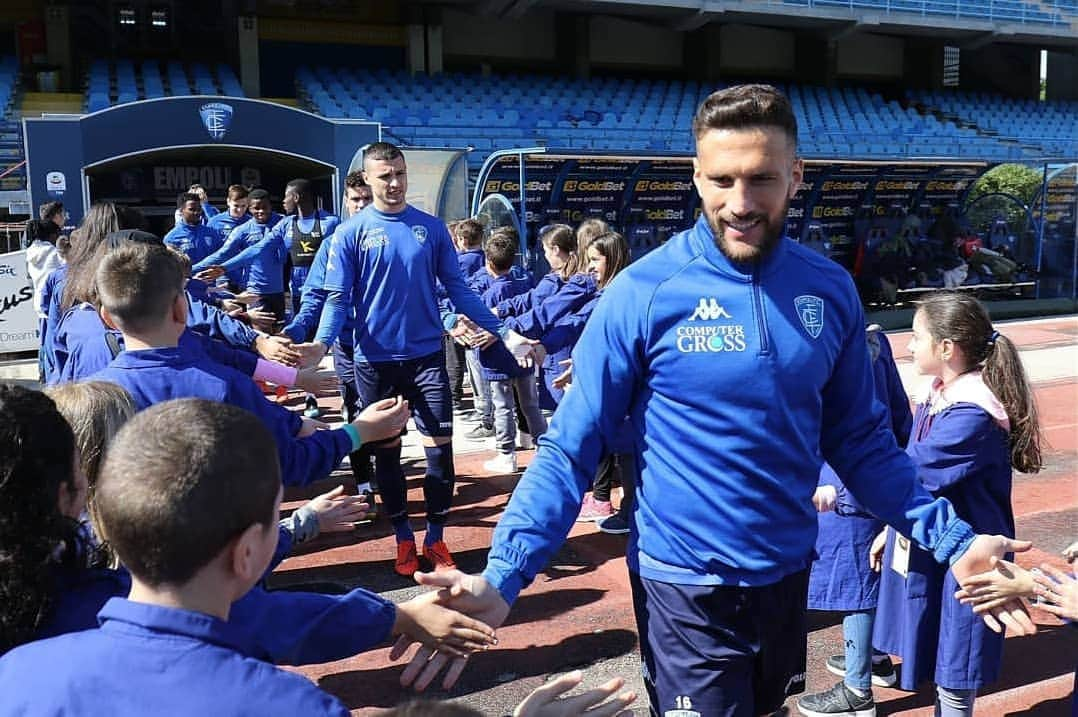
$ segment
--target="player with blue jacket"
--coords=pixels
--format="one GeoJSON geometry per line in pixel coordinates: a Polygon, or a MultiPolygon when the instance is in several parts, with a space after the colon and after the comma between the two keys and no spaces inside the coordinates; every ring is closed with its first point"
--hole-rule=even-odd
{"type": "MultiPolygon", "coordinates": [[[[442,355],[443,330],[435,285],[440,281],[457,310],[487,332],[486,344],[493,343],[500,334],[519,356],[531,352],[522,338],[504,330],[501,323],[463,281],[449,231],[442,221],[407,204],[407,171],[404,156],[395,145],[380,142],[370,145],[364,153],[364,176],[372,191],[374,203],[342,224],[334,235],[326,270],[327,301],[313,349],[323,355],[339,334],[350,311],[357,319],[354,335],[356,384],[361,404],[366,405],[390,395],[401,394],[411,403],[418,430],[423,436],[426,466],[427,531],[424,542],[425,557],[440,568],[455,565],[443,538],[443,529],[451,503],[455,478],[451,444],[453,420],[449,383],[442,355]]],[[[385,507],[398,539],[396,571],[411,576],[419,567],[414,534],[408,522],[405,479],[400,464],[400,440],[375,449],[377,479],[385,507]]]]}
{"type": "MultiPolygon", "coordinates": [[[[424,584],[452,587],[441,598],[497,627],[520,592],[545,566],[572,526],[601,456],[610,452],[628,416],[639,474],[627,556],[651,706],[658,714],[759,715],[777,710],[789,694],[803,689],[806,651],[806,587],[818,522],[811,499],[825,459],[866,507],[965,577],[987,568],[990,558],[1028,545],[999,536],[976,536],[946,499],[934,499],[916,480],[913,465],[897,445],[882,406],[875,399],[860,300],[845,269],[782,237],[788,208],[804,173],[796,154],[797,123],[788,99],[770,86],[748,85],[719,90],[704,101],[695,118],[694,180],[704,207],[698,223],[625,269],[605,290],[574,351],[573,382],[498,525],[482,577],[451,573],[419,576],[424,584]]],[[[1017,628],[1034,631],[1027,614],[1013,603],[997,614],[1017,628]]],[[[443,659],[418,672],[426,685],[447,661],[443,659]]],[[[429,650],[420,650],[416,662],[430,658],[429,650]]]]}
{"type": "Polygon", "coordinates": [[[163,237],[165,244],[188,256],[192,264],[196,264],[220,248],[223,242],[220,233],[202,222],[203,210],[197,195],[186,193],[180,195],[177,202],[182,220],[163,237]]]}
{"type": "Polygon", "coordinates": [[[244,286],[246,291],[258,297],[254,306],[274,314],[280,322],[285,318],[284,285],[283,275],[286,258],[284,247],[278,242],[272,241],[274,228],[284,217],[272,211],[272,203],[267,190],[255,189],[249,193],[249,208],[252,218],[232,231],[228,241],[216,251],[193,264],[191,272],[201,280],[212,281],[226,273],[232,274],[242,270],[246,271],[244,286]]]}
{"type": "MultiPolygon", "coordinates": [[[[252,216],[248,213],[249,197],[249,189],[241,185],[234,184],[228,188],[227,201],[227,211],[216,213],[207,222],[207,226],[217,231],[221,236],[222,240],[226,245],[233,230],[250,220],[252,216]]],[[[238,292],[244,284],[245,272],[240,269],[228,274],[229,287],[238,292]]]]}

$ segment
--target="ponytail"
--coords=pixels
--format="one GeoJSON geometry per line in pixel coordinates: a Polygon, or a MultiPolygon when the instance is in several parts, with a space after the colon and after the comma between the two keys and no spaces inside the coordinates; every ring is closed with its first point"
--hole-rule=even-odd
{"type": "Polygon", "coordinates": [[[968,362],[966,370],[982,369],[982,380],[1003,405],[1009,419],[1011,464],[1017,470],[1024,473],[1036,473],[1042,468],[1041,439],[1037,410],[1033,392],[1017,349],[1011,341],[993,328],[988,311],[980,301],[969,295],[951,291],[936,291],[927,295],[917,302],[918,310],[924,316],[929,332],[935,341],[950,340],[961,349],[968,362]]]}
{"type": "Polygon", "coordinates": [[[1037,473],[1043,467],[1040,426],[1034,395],[1017,348],[1007,337],[994,332],[990,341],[982,372],[982,379],[1004,406],[1010,422],[1010,443],[1011,463],[1016,470],[1025,473],[1037,473]]]}

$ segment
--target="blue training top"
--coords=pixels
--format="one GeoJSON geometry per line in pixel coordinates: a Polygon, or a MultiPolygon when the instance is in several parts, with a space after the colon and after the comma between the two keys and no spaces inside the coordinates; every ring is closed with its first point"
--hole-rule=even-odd
{"type": "Polygon", "coordinates": [[[193,265],[199,262],[220,248],[223,242],[221,235],[215,230],[204,224],[192,225],[181,222],[168,232],[163,239],[165,244],[187,255],[193,265]]]}
{"type": "MultiPolygon", "coordinates": [[[[488,381],[505,380],[524,375],[531,372],[519,366],[503,343],[499,342],[483,350],[475,349],[484,379],[488,381]]],[[[530,282],[522,278],[515,278],[510,274],[495,277],[482,296],[483,303],[489,307],[493,307],[508,298],[529,292],[530,282]]]]}
{"type": "Polygon", "coordinates": [[[600,456],[612,452],[628,415],[641,476],[627,557],[630,569],[646,578],[676,584],[768,585],[809,566],[818,523],[811,499],[822,463],[826,458],[866,507],[931,550],[939,561],[956,558],[975,537],[947,500],[935,500],[915,479],[913,464],[897,445],[883,407],[875,401],[861,305],[848,273],[840,265],[784,240],[757,266],[734,264],[719,251],[705,218],[627,268],[607,286],[575,349],[573,382],[497,527],[484,576],[510,603],[545,564],[575,521],[583,495],[591,486],[600,456]]]}
{"type": "Polygon", "coordinates": [[[449,233],[442,221],[411,206],[396,214],[381,213],[371,205],[341,224],[335,232],[326,269],[325,287],[329,294],[315,340],[329,346],[340,333],[350,308],[355,308],[356,324],[354,339],[356,360],[364,362],[402,361],[423,357],[441,351],[443,331],[439,310],[436,282],[440,281],[456,309],[490,332],[502,334],[502,324],[467,286],[461,273],[449,233]]]}
{"type": "Polygon", "coordinates": [[[192,266],[192,273],[196,273],[214,265],[221,265],[229,274],[246,269],[246,288],[257,294],[274,294],[284,292],[283,272],[287,253],[279,242],[270,241],[274,223],[282,216],[274,213],[266,224],[260,224],[253,218],[233,230],[227,242],[217,251],[192,266]]]}
{"type": "Polygon", "coordinates": [[[254,657],[258,652],[246,630],[207,614],[112,598],[99,613],[100,629],[82,631],[20,646],[0,658],[0,688],[6,714],[116,715],[277,714],[347,716],[349,712],[337,699],[320,690],[304,677],[281,670],[254,657]]]}

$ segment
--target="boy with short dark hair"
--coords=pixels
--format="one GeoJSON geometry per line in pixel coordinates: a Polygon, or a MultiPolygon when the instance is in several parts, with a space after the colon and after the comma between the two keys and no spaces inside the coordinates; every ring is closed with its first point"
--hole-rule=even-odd
{"type": "MultiPolygon", "coordinates": [[[[534,371],[520,367],[504,345],[500,343],[483,350],[475,350],[482,372],[482,379],[489,381],[498,456],[484,463],[485,470],[496,473],[511,473],[517,470],[515,451],[517,429],[516,422],[517,401],[526,420],[530,434],[536,439],[546,431],[547,424],[539,408],[537,386],[534,371]]],[[[488,288],[481,295],[485,305],[492,308],[502,301],[531,290],[531,281],[511,276],[518,248],[516,239],[507,233],[496,233],[487,240],[485,247],[485,260],[487,271],[493,277],[488,288]]]]}
{"type": "MultiPolygon", "coordinates": [[[[197,398],[159,404],[135,416],[114,438],[101,469],[95,500],[104,531],[133,582],[127,599],[112,597],[98,615],[102,627],[24,645],[0,659],[0,689],[6,707],[18,713],[139,715],[146,714],[268,714],[347,715],[347,708],[302,677],[282,671],[256,657],[258,648],[243,628],[229,623],[232,606],[260,580],[272,558],[278,535],[276,523],[282,492],[279,467],[273,452],[274,436],[249,412],[197,398]]],[[[467,651],[491,643],[493,630],[445,610],[442,616],[461,628],[449,641],[467,651]]],[[[412,608],[399,607],[394,632],[417,627],[412,608]]],[[[421,600],[418,608],[424,617],[443,609],[421,600]]]]}
{"type": "Polygon", "coordinates": [[[358,449],[363,442],[396,436],[407,420],[407,405],[391,398],[368,407],[354,421],[335,431],[315,430],[318,424],[305,423],[298,415],[266,400],[247,374],[213,361],[199,346],[179,340],[186,326],[187,310],[181,267],[174,254],[162,246],[134,244],[113,250],[102,261],[96,276],[103,320],[123,334],[125,350],[95,377],[116,383],[128,390],[139,410],[175,398],[197,397],[235,405],[255,413],[274,434],[286,485],[303,485],[328,475],[348,453],[358,449]]]}

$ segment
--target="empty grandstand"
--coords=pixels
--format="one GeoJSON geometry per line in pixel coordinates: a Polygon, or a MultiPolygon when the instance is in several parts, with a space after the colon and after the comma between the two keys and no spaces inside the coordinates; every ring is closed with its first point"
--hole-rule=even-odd
{"type": "Polygon", "coordinates": [[[246,96],[233,70],[226,64],[217,64],[212,71],[204,63],[195,63],[188,67],[175,60],[162,64],[155,60],[146,60],[136,63],[129,59],[122,59],[112,62],[97,59],[91,64],[87,79],[85,108],[87,112],[94,112],[119,104],[168,96],[197,95],[209,95],[246,96]]]}

